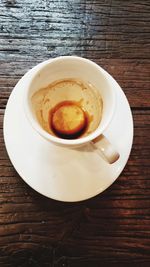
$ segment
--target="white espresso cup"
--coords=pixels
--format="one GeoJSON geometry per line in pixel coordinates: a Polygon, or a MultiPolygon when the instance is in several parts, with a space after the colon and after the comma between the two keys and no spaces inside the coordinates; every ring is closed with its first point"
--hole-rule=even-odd
{"type": "MultiPolygon", "coordinates": [[[[101,155],[101,153],[109,164],[113,163],[119,159],[119,155],[113,146],[103,134],[104,130],[108,127],[113,117],[116,101],[116,97],[115,92],[116,82],[105,70],[95,63],[87,59],[75,56],[61,56],[44,62],[38,67],[37,71],[35,71],[26,87],[24,98],[24,104],[25,112],[29,121],[33,127],[42,137],[56,145],[63,146],[67,148],[77,148],[83,146],[90,143],[95,150],[101,155]],[[32,99],[33,95],[43,88],[47,87],[51,84],[63,79],[75,79],[83,81],[83,83],[90,84],[95,88],[97,94],[101,96],[103,105],[102,116],[100,122],[97,126],[96,129],[87,135],[84,135],[79,138],[70,140],[61,138],[54,135],[46,131],[42,126],[39,121],[37,117],[33,106],[32,99]]],[[[56,96],[54,100],[57,103],[56,99],[63,101],[69,98],[68,97],[67,93],[73,97],[77,98],[75,90],[74,90],[73,94],[67,91],[56,96]]],[[[94,115],[93,118],[94,121],[94,115]]]]}

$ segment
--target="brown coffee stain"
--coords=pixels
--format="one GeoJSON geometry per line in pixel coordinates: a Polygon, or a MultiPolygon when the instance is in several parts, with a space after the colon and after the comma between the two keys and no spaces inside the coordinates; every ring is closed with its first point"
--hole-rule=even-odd
{"type": "MultiPolygon", "coordinates": [[[[88,112],[83,109],[82,104],[84,100],[82,99],[79,101],[64,101],[57,104],[49,111],[49,125],[50,129],[57,137],[65,139],[76,139],[82,136],[88,129],[90,124],[93,119],[93,116],[89,115],[88,112]],[[65,109],[65,112],[69,111],[71,106],[72,111],[77,111],[75,112],[76,116],[80,116],[81,119],[80,119],[78,124],[76,124],[76,118],[72,117],[72,120],[70,124],[74,125],[68,127],[68,121],[65,121],[67,117],[66,115],[65,117],[62,111],[65,109]]],[[[70,115],[69,113],[68,116],[70,115]]]]}

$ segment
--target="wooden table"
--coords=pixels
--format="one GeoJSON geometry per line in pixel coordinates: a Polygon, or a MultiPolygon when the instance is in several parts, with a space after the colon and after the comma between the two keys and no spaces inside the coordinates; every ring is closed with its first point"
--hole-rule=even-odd
{"type": "Polygon", "coordinates": [[[150,160],[150,1],[132,0],[127,1],[115,0],[84,0],[70,1],[64,0],[60,1],[42,0],[0,0],[0,7],[0,237],[0,267],[27,267],[31,266],[36,267],[60,266],[65,267],[133,266],[150,266],[150,170],[149,166],[150,160]],[[78,203],[61,203],[42,196],[30,188],[19,176],[14,169],[8,157],[3,140],[3,119],[5,107],[9,96],[18,80],[33,66],[46,59],[55,57],[61,55],[79,55],[93,60],[104,68],[119,82],[125,93],[131,106],[134,119],[135,131],[134,142],[132,152],[126,167],[118,179],[111,187],[101,194],[89,200],[78,203]]]}

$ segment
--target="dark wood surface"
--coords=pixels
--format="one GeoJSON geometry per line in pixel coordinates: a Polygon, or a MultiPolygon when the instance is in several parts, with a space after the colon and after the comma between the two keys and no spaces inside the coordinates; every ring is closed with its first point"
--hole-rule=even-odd
{"type": "Polygon", "coordinates": [[[25,0],[0,0],[0,267],[51,267],[79,267],[90,266],[94,267],[105,266],[150,266],[150,135],[150,1],[132,0],[127,1],[113,0],[79,0],[75,1],[25,0]],[[118,179],[111,187],[101,194],[89,200],[78,203],[61,203],[42,196],[26,185],[13,168],[6,152],[3,137],[3,119],[5,107],[9,96],[18,80],[33,66],[42,61],[60,55],[79,55],[93,60],[106,69],[121,85],[128,99],[132,109],[134,119],[135,131],[134,142],[132,152],[126,167],[118,179]]]}

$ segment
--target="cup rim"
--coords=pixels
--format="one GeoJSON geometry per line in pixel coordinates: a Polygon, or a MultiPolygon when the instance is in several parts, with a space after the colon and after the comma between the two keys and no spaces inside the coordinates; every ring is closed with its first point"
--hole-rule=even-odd
{"type": "Polygon", "coordinates": [[[32,117],[30,108],[28,103],[28,99],[30,90],[30,87],[34,79],[43,69],[51,64],[51,63],[56,62],[62,60],[72,59],[80,61],[87,63],[91,65],[101,72],[106,78],[110,79],[114,82],[116,83],[116,82],[112,76],[100,66],[91,60],[82,57],[76,56],[60,56],[55,58],[47,60],[42,62],[37,71],[35,69],[35,72],[30,79],[27,85],[27,87],[24,93],[23,102],[25,113],[30,123],[34,130],[35,130],[43,137],[49,141],[50,141],[56,144],[69,146],[70,145],[80,145],[85,144],[93,140],[104,132],[111,120],[113,116],[115,108],[115,101],[116,99],[115,90],[112,90],[112,106],[111,111],[107,120],[103,125],[102,127],[96,129],[95,131],[88,135],[84,137],[82,137],[78,139],[64,139],[54,136],[50,134],[40,127],[40,126],[36,120],[32,117]]]}

